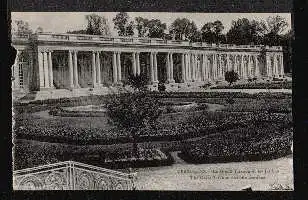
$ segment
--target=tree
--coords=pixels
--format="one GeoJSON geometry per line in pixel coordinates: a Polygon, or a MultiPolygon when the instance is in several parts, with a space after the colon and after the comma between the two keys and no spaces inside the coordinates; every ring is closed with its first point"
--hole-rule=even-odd
{"type": "Polygon", "coordinates": [[[221,21],[217,20],[218,21],[206,23],[201,29],[202,39],[202,41],[209,43],[224,43],[225,41],[225,37],[222,33],[224,27],[221,21]]]}
{"type": "Polygon", "coordinates": [[[91,15],[86,15],[85,17],[88,23],[87,25],[86,32],[88,34],[95,35],[99,35],[108,36],[112,33],[110,33],[110,29],[108,25],[107,19],[103,17],[96,14],[89,14],[91,15]]]}
{"type": "Polygon", "coordinates": [[[284,31],[285,31],[288,26],[288,24],[285,19],[278,15],[273,17],[268,17],[266,21],[265,29],[266,33],[264,34],[263,41],[264,44],[272,46],[275,45],[282,45],[284,39],[282,35],[279,35],[284,31]]]}
{"type": "Polygon", "coordinates": [[[149,21],[147,25],[148,27],[148,37],[153,38],[164,38],[164,32],[166,29],[166,24],[161,22],[161,21],[157,19],[153,19],[149,21]]]}
{"type": "Polygon", "coordinates": [[[278,15],[277,16],[271,17],[271,16],[267,18],[267,31],[270,33],[274,33],[272,34],[278,35],[282,33],[288,26],[288,24],[285,19],[285,18],[282,17],[278,15]]]}
{"type": "Polygon", "coordinates": [[[169,29],[169,32],[174,35],[174,38],[178,40],[187,40],[192,41],[197,31],[197,28],[194,22],[189,20],[186,18],[177,18],[171,25],[169,29]]]}
{"type": "Polygon", "coordinates": [[[127,13],[125,12],[121,12],[117,14],[115,18],[113,18],[114,26],[115,24],[115,29],[117,29],[119,37],[120,36],[133,36],[134,34],[134,22],[132,21],[129,22],[129,17],[127,13]]]}
{"type": "Polygon", "coordinates": [[[242,18],[235,21],[232,21],[232,24],[230,30],[229,30],[226,35],[228,44],[229,43],[238,44],[238,45],[243,44],[245,45],[254,43],[255,44],[259,44],[261,43],[261,39],[264,33],[265,26],[263,22],[259,22],[254,20],[250,21],[246,18],[242,18]]]}
{"type": "Polygon", "coordinates": [[[140,17],[136,17],[135,19],[136,23],[136,28],[138,32],[138,37],[146,37],[146,36],[148,32],[148,26],[149,20],[145,18],[140,17]]]}
{"type": "Polygon", "coordinates": [[[43,32],[43,28],[42,27],[38,27],[35,32],[38,33],[42,33],[43,32]]]}
{"type": "Polygon", "coordinates": [[[147,89],[148,79],[146,75],[144,74],[136,75],[130,74],[128,77],[127,84],[131,86],[135,91],[146,91],[147,89]]]}
{"type": "MultiPolygon", "coordinates": [[[[128,92],[123,95],[118,94],[110,95],[105,104],[107,112],[106,113],[109,118],[113,124],[129,133],[132,138],[133,148],[133,152],[136,157],[139,157],[137,145],[137,138],[140,133],[144,130],[148,128],[153,131],[157,130],[155,127],[159,117],[162,113],[162,109],[160,107],[160,103],[158,99],[147,95],[149,90],[143,89],[137,89],[132,92],[128,92]]],[[[141,76],[135,78],[131,77],[131,80],[134,80],[132,86],[136,88],[145,88],[145,86],[139,87],[140,85],[145,83],[142,81],[136,81],[142,79],[141,76]]]]}
{"type": "Polygon", "coordinates": [[[225,79],[228,83],[229,81],[229,86],[231,86],[231,84],[237,81],[238,79],[239,81],[239,77],[238,75],[235,71],[231,70],[233,71],[227,71],[225,74],[225,79]]]}
{"type": "Polygon", "coordinates": [[[21,20],[16,20],[15,23],[15,28],[16,26],[15,30],[13,30],[17,35],[30,34],[32,34],[32,30],[31,30],[28,22],[21,20]]]}

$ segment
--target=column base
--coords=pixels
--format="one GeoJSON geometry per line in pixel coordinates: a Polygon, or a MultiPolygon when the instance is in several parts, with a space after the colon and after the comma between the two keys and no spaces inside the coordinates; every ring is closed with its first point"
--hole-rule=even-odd
{"type": "Polygon", "coordinates": [[[175,80],[173,79],[171,80],[167,80],[167,83],[175,83],[175,80]]]}

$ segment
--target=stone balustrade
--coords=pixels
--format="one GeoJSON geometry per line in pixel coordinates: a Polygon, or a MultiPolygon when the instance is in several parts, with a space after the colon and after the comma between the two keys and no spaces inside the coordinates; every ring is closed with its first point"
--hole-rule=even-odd
{"type": "MultiPolygon", "coordinates": [[[[105,37],[97,35],[73,34],[66,34],[44,33],[35,34],[35,38],[39,41],[77,41],[102,43],[111,44],[137,44],[160,45],[164,45],[168,46],[169,45],[185,47],[204,47],[213,48],[215,47],[221,49],[243,49],[260,50],[265,47],[266,50],[281,51],[283,47],[277,46],[251,45],[245,45],[223,44],[211,44],[203,42],[198,42],[190,43],[189,41],[175,40],[166,40],[158,38],[149,38],[127,37],[105,37]]],[[[24,35],[13,35],[13,40],[24,39],[30,39],[29,33],[24,35]]]]}

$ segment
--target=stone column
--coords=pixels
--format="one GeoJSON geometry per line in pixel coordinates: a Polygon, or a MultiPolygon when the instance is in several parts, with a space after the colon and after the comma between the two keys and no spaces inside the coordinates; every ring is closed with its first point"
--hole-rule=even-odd
{"type": "Polygon", "coordinates": [[[212,76],[215,81],[217,78],[217,54],[214,53],[213,56],[213,67],[212,68],[213,72],[212,76]]]}
{"type": "Polygon", "coordinates": [[[191,68],[190,66],[191,72],[191,80],[194,81],[195,81],[195,71],[196,67],[195,58],[195,53],[192,53],[191,56],[191,68]]]}
{"type": "Polygon", "coordinates": [[[282,76],[284,76],[284,67],[283,58],[283,54],[281,54],[280,57],[280,71],[281,69],[280,74],[282,76]]]}
{"type": "Polygon", "coordinates": [[[117,69],[117,53],[115,52],[113,52],[113,81],[115,84],[118,80],[117,69]]]}
{"type": "Polygon", "coordinates": [[[185,72],[186,71],[185,68],[185,53],[182,53],[181,56],[181,70],[182,74],[180,75],[182,75],[181,80],[181,82],[185,82],[186,81],[185,72]]]}
{"type": "Polygon", "coordinates": [[[271,64],[272,64],[270,55],[268,54],[266,54],[266,67],[265,65],[266,71],[266,75],[267,77],[271,77],[271,67],[272,69],[271,64]]]}
{"type": "Polygon", "coordinates": [[[45,88],[49,88],[50,87],[49,82],[49,75],[48,71],[49,73],[48,64],[48,58],[46,50],[43,54],[43,58],[44,74],[44,80],[45,78],[44,84],[45,88]]]}
{"type": "Polygon", "coordinates": [[[170,78],[171,78],[170,80],[173,84],[175,82],[174,78],[174,74],[173,61],[173,53],[170,53],[170,63],[169,61],[170,65],[170,78]]]}
{"type": "Polygon", "coordinates": [[[259,66],[258,57],[256,54],[254,58],[255,58],[255,77],[259,77],[260,73],[259,66]]]}
{"type": "Polygon", "coordinates": [[[97,85],[100,86],[101,84],[101,73],[100,58],[100,53],[98,50],[96,53],[96,65],[97,79],[97,85]]]}
{"type": "Polygon", "coordinates": [[[74,80],[73,67],[72,51],[70,49],[69,51],[69,64],[68,62],[69,70],[69,81],[70,79],[69,83],[69,87],[72,88],[74,87],[74,82],[73,84],[74,80]]]}
{"type": "Polygon", "coordinates": [[[81,87],[79,86],[78,75],[78,70],[77,55],[77,51],[74,51],[74,62],[73,66],[74,64],[74,70],[73,68],[74,74],[74,86],[77,88],[81,87]]]}
{"type": "Polygon", "coordinates": [[[244,79],[245,77],[245,66],[244,59],[244,55],[241,55],[241,66],[240,64],[241,68],[240,67],[241,74],[241,78],[244,79]]]}
{"type": "Polygon", "coordinates": [[[117,52],[117,71],[118,77],[117,77],[119,82],[120,81],[122,80],[121,69],[121,61],[120,57],[121,53],[119,52],[117,52]]]}
{"type": "Polygon", "coordinates": [[[48,53],[48,59],[49,73],[49,80],[50,84],[49,84],[51,88],[54,88],[53,79],[53,72],[52,57],[52,53],[50,50],[48,53]]]}
{"type": "Polygon", "coordinates": [[[200,57],[200,54],[196,54],[196,77],[197,81],[201,81],[202,77],[201,68],[202,70],[202,53],[200,57]]]}
{"type": "Polygon", "coordinates": [[[150,65],[151,79],[151,83],[153,83],[155,78],[154,69],[154,63],[153,54],[155,53],[151,52],[150,53],[150,65]]]}
{"type": "Polygon", "coordinates": [[[280,73],[278,60],[279,58],[279,56],[278,53],[275,57],[275,62],[276,70],[275,74],[277,78],[278,77],[280,73]]]}
{"type": "Polygon", "coordinates": [[[202,53],[201,56],[201,64],[200,62],[201,68],[201,81],[205,81],[206,79],[206,57],[204,53],[202,53]]]}
{"type": "Polygon", "coordinates": [[[132,54],[132,67],[133,75],[136,75],[137,73],[137,69],[136,58],[136,54],[134,51],[132,54]]]}
{"type": "Polygon", "coordinates": [[[96,77],[97,76],[96,73],[96,62],[95,57],[95,53],[93,50],[92,55],[92,73],[93,87],[96,87],[97,86],[97,82],[96,77]]]}
{"type": "MultiPolygon", "coordinates": [[[[44,88],[45,87],[44,82],[44,69],[43,64],[44,66],[43,61],[43,52],[40,52],[39,50],[38,54],[38,58],[39,74],[39,86],[40,88],[44,88]]],[[[15,74],[17,74],[16,76],[18,76],[18,72],[17,69],[18,71],[18,66],[16,67],[17,71],[16,69],[15,74]]],[[[16,83],[18,83],[17,80],[16,83]]]]}
{"type": "Polygon", "coordinates": [[[210,74],[210,70],[209,55],[207,54],[205,54],[205,63],[204,61],[205,65],[205,80],[210,80],[211,79],[210,74]]]}
{"type": "Polygon", "coordinates": [[[227,54],[227,71],[231,71],[232,69],[231,60],[230,62],[231,56],[230,54],[227,54]]]}
{"type": "Polygon", "coordinates": [[[250,55],[247,55],[248,60],[247,61],[247,73],[246,73],[248,78],[252,77],[251,76],[251,61],[250,57],[251,59],[250,55]]]}
{"type": "Polygon", "coordinates": [[[156,82],[158,82],[158,77],[157,62],[157,52],[154,52],[153,57],[154,72],[154,82],[158,83],[156,82]]]}
{"type": "Polygon", "coordinates": [[[190,54],[189,53],[185,53],[185,73],[186,81],[191,81],[190,76],[190,69],[189,71],[190,67],[190,54]]]}
{"type": "Polygon", "coordinates": [[[140,61],[139,54],[141,53],[137,52],[136,53],[136,71],[139,76],[140,74],[140,61]]]}

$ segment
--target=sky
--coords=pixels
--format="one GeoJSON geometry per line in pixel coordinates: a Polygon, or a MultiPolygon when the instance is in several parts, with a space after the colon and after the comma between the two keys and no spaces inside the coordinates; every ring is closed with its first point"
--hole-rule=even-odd
{"type": "MultiPolygon", "coordinates": [[[[178,18],[188,18],[189,20],[193,20],[199,29],[207,22],[212,22],[218,20],[222,22],[225,27],[223,33],[225,33],[229,30],[231,26],[232,20],[236,20],[239,18],[246,18],[250,20],[258,20],[256,21],[265,20],[270,16],[274,16],[279,15],[284,18],[285,18],[288,24],[288,27],[285,32],[291,29],[291,13],[193,13],[171,12],[128,12],[130,20],[134,20],[134,18],[139,16],[144,18],[153,19],[160,19],[162,22],[167,24],[167,29],[174,20],[178,18]]],[[[94,13],[86,12],[12,12],[11,18],[13,23],[16,20],[20,20],[27,21],[29,24],[31,29],[35,31],[38,27],[42,27],[45,32],[61,33],[65,33],[68,31],[84,29],[86,28],[87,24],[85,17],[85,15],[94,13]]],[[[97,14],[106,18],[109,24],[112,36],[116,36],[117,34],[113,24],[112,19],[116,16],[117,12],[98,12],[97,14]]]]}

